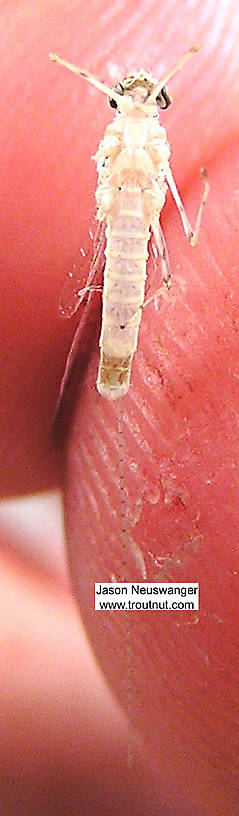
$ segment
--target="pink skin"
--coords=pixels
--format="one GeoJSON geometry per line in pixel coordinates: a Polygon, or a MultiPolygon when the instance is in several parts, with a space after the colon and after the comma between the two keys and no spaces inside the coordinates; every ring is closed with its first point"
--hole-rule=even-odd
{"type": "MultiPolygon", "coordinates": [[[[144,312],[139,347],[133,368],[132,388],[124,409],[125,476],[133,525],[131,536],[144,555],[149,580],[200,580],[201,608],[199,619],[193,613],[131,616],[131,715],[150,752],[155,774],[153,808],[166,800],[170,814],[238,814],[238,670],[237,651],[238,431],[238,186],[236,169],[238,120],[238,19],[236,2],[226,5],[220,0],[213,9],[199,3],[182,11],[182,3],[154,2],[149,6],[112,4],[107,2],[94,4],[31,3],[2,6],[1,174],[2,204],[1,235],[2,242],[1,313],[4,323],[1,371],[1,487],[5,496],[50,487],[60,480],[61,464],[51,442],[49,429],[75,321],[60,323],[57,313],[58,292],[81,246],[88,251],[94,210],[95,167],[90,160],[111,116],[104,97],[63,69],[48,62],[47,51],[55,51],[107,80],[142,66],[154,73],[163,72],[197,39],[204,47],[169,85],[175,103],[162,117],[172,148],[172,168],[189,215],[195,212],[201,189],[198,168],[207,166],[211,187],[198,248],[190,249],[184,237],[177,212],[169,195],[162,219],[174,277],[171,292],[157,314],[152,303],[144,312]]],[[[97,294],[89,311],[87,348],[90,352],[87,371],[78,373],[81,389],[74,407],[74,423],[67,425],[66,510],[69,547],[75,593],[80,602],[84,621],[100,662],[120,702],[126,707],[124,676],[126,618],[122,615],[104,618],[92,612],[92,582],[121,574],[122,546],[119,524],[117,409],[98,397],[95,387],[98,360],[99,298],[97,294]]],[[[6,813],[54,813],[64,789],[65,812],[76,813],[81,789],[72,791],[72,780],[78,772],[79,746],[75,729],[80,686],[78,658],[73,659],[76,619],[66,610],[66,594],[63,586],[56,601],[55,634],[64,640],[51,661],[52,677],[58,676],[68,661],[74,676],[66,669],[60,711],[48,691],[48,660],[43,682],[39,681],[42,716],[31,721],[32,750],[23,722],[18,746],[28,782],[28,801],[23,798],[19,764],[13,805],[11,775],[16,773],[15,734],[8,725],[24,700],[23,688],[10,683],[15,656],[6,663],[5,678],[6,745],[3,776],[4,808],[6,813]],[[65,774],[65,733],[74,736],[65,774]],[[36,791],[32,751],[40,745],[36,791]],[[57,747],[58,779],[49,771],[55,755],[52,745],[57,747]],[[52,744],[45,723],[48,716],[51,723],[52,744]],[[46,751],[51,757],[46,784],[46,751]],[[66,651],[67,631],[73,648],[66,651]],[[69,705],[75,713],[69,721],[69,705]]],[[[96,767],[96,743],[101,753],[104,734],[96,733],[92,745],[86,728],[84,750],[101,783],[105,764],[96,767]]],[[[29,640],[27,686],[33,697],[39,670],[34,642],[29,640]]],[[[126,797],[138,793],[142,774],[136,756],[132,783],[126,769],[120,786],[126,797]]],[[[42,617],[35,599],[36,588],[26,569],[25,590],[29,595],[37,627],[42,617]]],[[[46,580],[39,591],[44,609],[50,608],[53,589],[46,580]]],[[[141,575],[131,555],[127,574],[139,582],[141,575]]],[[[22,638],[21,599],[16,594],[16,618],[22,638]]],[[[123,769],[116,756],[111,777],[120,779],[123,769]]],[[[82,260],[82,286],[87,275],[88,257],[82,260]]],[[[140,813],[140,804],[131,800],[128,812],[140,813]]],[[[127,743],[123,725],[119,723],[121,746],[127,743]]],[[[144,785],[145,792],[153,783],[149,773],[144,785]]],[[[12,565],[8,563],[9,579],[12,586],[12,565]]],[[[36,649],[41,661],[41,642],[36,649]]]]}

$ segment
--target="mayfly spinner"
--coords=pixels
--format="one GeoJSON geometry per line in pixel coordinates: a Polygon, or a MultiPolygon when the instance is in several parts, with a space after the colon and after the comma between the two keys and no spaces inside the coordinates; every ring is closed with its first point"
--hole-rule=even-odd
{"type": "MultiPolygon", "coordinates": [[[[100,394],[109,399],[117,399],[126,394],[129,388],[132,363],[136,348],[144,298],[148,252],[148,243],[152,237],[161,261],[163,281],[169,287],[170,277],[167,251],[159,219],[160,213],[164,204],[167,187],[169,187],[179,211],[187,239],[193,247],[197,242],[203,207],[208,196],[208,182],[204,171],[204,190],[193,230],[186,214],[169,165],[170,150],[165,130],[159,123],[158,108],[166,109],[171,102],[165,83],[176,73],[199,47],[195,45],[187,52],[176,66],[159,82],[143,70],[136,74],[129,75],[112,89],[103,84],[87,72],[50,53],[50,58],[82,77],[108,96],[111,107],[117,109],[115,118],[107,128],[95,157],[99,178],[96,196],[98,221],[105,223],[107,244],[105,252],[106,260],[104,276],[102,326],[100,338],[100,361],[97,382],[97,388],[100,394]]],[[[86,287],[77,293],[79,304],[85,293],[91,290],[92,269],[86,287]]]]}

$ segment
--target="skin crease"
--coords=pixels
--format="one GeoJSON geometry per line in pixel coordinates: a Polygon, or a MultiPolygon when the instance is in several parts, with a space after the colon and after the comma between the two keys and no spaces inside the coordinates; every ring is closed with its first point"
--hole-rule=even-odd
{"type": "MultiPolygon", "coordinates": [[[[142,394],[151,412],[160,416],[160,440],[153,431],[154,448],[167,465],[163,474],[142,444],[152,433],[129,395],[125,410],[133,426],[137,420],[142,436],[136,459],[147,484],[148,497],[134,531],[134,542],[158,556],[176,555],[167,572],[154,574],[153,580],[199,580],[201,589],[200,624],[190,614],[133,619],[131,641],[138,676],[131,704],[131,715],[152,754],[153,778],[145,772],[145,795],[154,787],[154,801],[142,808],[141,768],[136,755],[131,775],[122,759],[128,740],[122,722],[118,721],[121,757],[111,770],[122,796],[128,796],[129,811],[206,815],[238,814],[238,742],[237,581],[238,431],[236,422],[238,398],[238,192],[237,188],[238,68],[237,64],[238,20],[236,4],[164,3],[143,4],[70,4],[48,3],[47,7],[29,2],[18,7],[6,2],[1,8],[2,31],[1,158],[2,211],[1,216],[2,259],[1,308],[3,326],[1,376],[1,486],[3,496],[50,488],[61,479],[61,460],[51,442],[49,429],[75,321],[60,323],[57,313],[58,292],[82,245],[87,253],[94,210],[95,169],[90,159],[112,115],[103,97],[78,79],[47,60],[48,51],[55,51],[95,73],[99,78],[113,81],[141,65],[157,74],[170,68],[195,39],[203,44],[203,49],[169,86],[175,104],[161,119],[173,148],[172,168],[189,215],[195,212],[200,192],[199,167],[207,166],[211,188],[198,248],[192,250],[186,243],[175,207],[169,198],[162,218],[174,279],[171,296],[157,314],[152,306],[145,310],[142,343],[149,332],[168,349],[168,359],[160,357],[165,386],[149,397],[142,383],[142,394]],[[184,540],[196,542],[185,555],[184,540]]],[[[77,645],[75,612],[69,610],[65,586],[56,595],[46,576],[37,587],[26,565],[24,579],[20,565],[4,559],[3,585],[14,589],[16,622],[13,657],[6,662],[4,681],[5,720],[4,813],[78,813],[82,790],[71,785],[78,771],[79,748],[95,768],[95,744],[102,750],[104,732],[90,741],[87,725],[82,749],[77,736],[82,724],[75,724],[79,695],[79,663],[72,658],[77,645]],[[22,580],[38,627],[45,609],[62,610],[53,616],[55,639],[69,632],[73,650],[57,649],[48,637],[53,679],[68,662],[72,672],[64,672],[64,693],[57,709],[47,687],[48,667],[41,681],[33,634],[25,658],[31,667],[26,682],[31,697],[38,682],[44,722],[32,716],[33,751],[39,756],[35,767],[22,721],[18,746],[26,774],[24,784],[20,763],[16,775],[15,736],[9,725],[23,705],[23,688],[11,684],[17,639],[22,636],[21,599],[15,590],[22,580]],[[51,723],[52,745],[45,724],[48,716],[51,723]],[[75,711],[68,730],[69,706],[75,711]],[[51,753],[47,775],[45,764],[47,751],[51,753]],[[54,775],[55,750],[59,775],[54,775]],[[12,776],[17,780],[13,800],[12,776]],[[64,758],[72,735],[72,747],[64,758]],[[38,591],[40,608],[34,599],[38,591]],[[58,808],[64,790],[64,804],[58,808]]],[[[98,357],[96,340],[68,439],[66,479],[66,510],[72,577],[87,628],[101,664],[123,706],[127,705],[121,681],[125,647],[125,616],[103,619],[93,616],[89,599],[93,580],[109,579],[109,570],[118,571],[122,558],[120,535],[111,558],[110,539],[115,517],[109,518],[109,530],[98,530],[98,556],[87,540],[87,530],[83,526],[74,445],[90,444],[92,480],[100,467],[115,507],[119,508],[113,468],[105,471],[98,455],[99,439],[108,444],[114,410],[100,401],[94,389],[98,357]],[[89,426],[92,422],[96,441],[93,461],[89,426]]],[[[127,469],[131,507],[141,495],[127,469]]],[[[140,394],[140,347],[131,385],[140,394]]],[[[99,301],[94,302],[89,316],[99,328],[99,301]]],[[[97,765],[93,779],[101,786],[106,765],[97,765]]],[[[135,457],[135,441],[126,434],[130,462],[135,457]]],[[[89,531],[94,525],[93,504],[88,506],[89,531]]],[[[86,278],[89,260],[82,260],[82,281],[86,278]]],[[[95,802],[84,801],[85,812],[94,812],[95,802]]],[[[37,645],[39,661],[48,641],[46,630],[44,647],[37,645]]],[[[112,464],[117,467],[117,448],[112,448],[112,464]]],[[[140,572],[134,569],[134,579],[140,580],[140,572]]],[[[108,737],[104,757],[110,754],[108,737]]],[[[124,812],[119,792],[119,813],[124,812]]]]}

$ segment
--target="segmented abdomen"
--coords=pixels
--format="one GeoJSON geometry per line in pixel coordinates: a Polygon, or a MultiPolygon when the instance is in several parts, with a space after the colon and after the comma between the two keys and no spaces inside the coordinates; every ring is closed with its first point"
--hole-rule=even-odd
{"type": "Polygon", "coordinates": [[[117,399],[126,394],[129,388],[132,360],[137,347],[138,331],[141,318],[146,275],[146,261],[148,256],[147,245],[149,238],[149,229],[145,222],[143,211],[142,191],[140,187],[124,184],[118,194],[117,213],[108,219],[106,234],[107,239],[106,262],[104,277],[102,328],[100,339],[100,362],[97,383],[98,392],[109,399],[117,399]]]}

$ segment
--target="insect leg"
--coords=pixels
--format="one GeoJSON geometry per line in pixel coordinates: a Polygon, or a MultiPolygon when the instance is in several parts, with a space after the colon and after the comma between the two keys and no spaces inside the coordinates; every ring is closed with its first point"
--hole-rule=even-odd
{"type": "Polygon", "coordinates": [[[155,244],[158,254],[161,260],[163,281],[170,287],[170,277],[171,279],[169,258],[166,244],[164,236],[162,229],[161,224],[156,222],[152,222],[151,227],[155,244]]]}
{"type": "Polygon", "coordinates": [[[179,61],[173,68],[154,88],[149,97],[150,101],[154,102],[162,89],[173,75],[183,68],[184,64],[191,58],[191,56],[199,50],[201,46],[198,44],[194,44],[183,56],[179,61]]]}
{"type": "Polygon", "coordinates": [[[161,261],[162,274],[163,278],[163,285],[158,288],[155,293],[144,301],[142,308],[144,308],[151,302],[155,300],[160,296],[165,296],[165,288],[169,289],[171,285],[171,279],[169,259],[167,248],[163,232],[160,223],[151,223],[151,227],[156,248],[161,261]]]}
{"type": "Polygon", "coordinates": [[[179,211],[185,233],[188,240],[191,246],[195,246],[198,240],[201,221],[202,213],[205,204],[208,196],[209,188],[209,184],[207,176],[206,170],[202,169],[201,173],[204,179],[204,189],[202,197],[200,202],[196,219],[195,228],[193,229],[191,225],[185,210],[170,168],[167,173],[166,179],[169,186],[177,207],[179,211]]]}
{"type": "Polygon", "coordinates": [[[85,286],[81,287],[81,267],[75,267],[75,271],[70,274],[64,284],[61,293],[59,305],[59,310],[62,317],[69,318],[75,314],[86,295],[88,301],[94,291],[102,291],[102,286],[95,285],[97,280],[97,276],[103,268],[105,261],[104,255],[105,241],[105,222],[101,222],[97,228],[96,235],[94,241],[94,256],[90,266],[88,277],[85,286]]]}
{"type": "Polygon", "coordinates": [[[83,78],[99,90],[106,94],[109,98],[113,98],[118,105],[119,94],[109,87],[95,78],[95,77],[85,70],[59,57],[58,55],[50,53],[49,57],[51,61],[56,62],[61,65],[83,78]]]}

